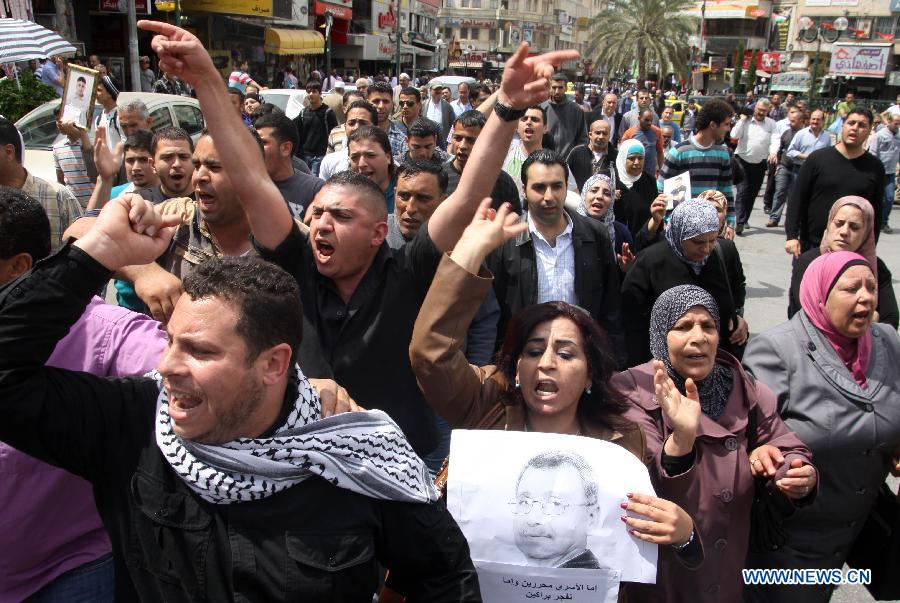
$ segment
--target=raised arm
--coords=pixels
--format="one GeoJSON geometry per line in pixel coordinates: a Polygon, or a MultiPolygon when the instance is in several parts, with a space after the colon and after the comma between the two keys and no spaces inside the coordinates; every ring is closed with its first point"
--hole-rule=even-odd
{"type": "MultiPolygon", "coordinates": [[[[492,113],[475,144],[467,165],[477,167],[464,170],[458,186],[454,193],[438,207],[427,224],[429,236],[440,251],[449,251],[453,247],[471,220],[480,202],[493,188],[505,158],[505,151],[498,154],[497,149],[508,149],[519,120],[507,122],[492,113]]],[[[578,58],[578,51],[556,51],[533,57],[528,57],[529,44],[523,43],[506,64],[500,90],[497,97],[498,102],[514,109],[525,109],[549,99],[549,78],[553,75],[555,66],[564,61],[578,58]]]]}
{"type": "Polygon", "coordinates": [[[524,222],[516,224],[516,217],[505,204],[494,220],[489,219],[490,201],[485,201],[458,243],[451,257],[444,257],[433,280],[416,322],[409,352],[411,364],[420,388],[429,404],[454,427],[474,427],[498,401],[497,396],[501,386],[495,367],[477,367],[469,364],[461,348],[467,329],[491,285],[489,273],[481,268],[485,255],[509,237],[515,236],[527,226],[524,222]]]}
{"type": "Polygon", "coordinates": [[[122,261],[143,262],[164,248],[172,234],[146,207],[129,206],[126,201],[112,201],[100,216],[100,228],[94,229],[80,240],[37,264],[33,270],[0,291],[0,394],[4,419],[0,423],[0,439],[22,451],[88,479],[99,479],[112,454],[118,458],[136,450],[135,442],[148,434],[133,433],[134,423],[122,419],[126,413],[146,414],[145,428],[152,420],[152,404],[146,405],[146,395],[154,396],[155,385],[146,381],[111,381],[85,374],[45,367],[50,355],[81,315],[92,296],[122,261]],[[135,226],[145,235],[132,230],[129,212],[133,212],[135,226]],[[122,236],[126,229],[130,236],[122,236]]]}
{"type": "Polygon", "coordinates": [[[290,211],[281,194],[268,175],[259,147],[234,109],[219,75],[202,43],[192,34],[173,25],[162,22],[141,20],[137,27],[157,34],[150,43],[160,59],[160,68],[179,77],[194,88],[210,133],[216,142],[216,148],[223,167],[233,175],[231,180],[246,213],[254,236],[262,247],[274,249],[286,238],[292,227],[293,221],[290,211]]]}

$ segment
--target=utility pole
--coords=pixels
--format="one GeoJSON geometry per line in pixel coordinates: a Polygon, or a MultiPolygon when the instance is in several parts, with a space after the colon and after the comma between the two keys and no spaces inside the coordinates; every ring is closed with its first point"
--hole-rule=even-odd
{"type": "MultiPolygon", "coordinates": [[[[130,70],[131,84],[132,91],[141,91],[141,86],[138,50],[135,1],[131,0],[126,2],[127,10],[128,32],[128,57],[130,70]]],[[[125,83],[121,82],[123,88],[125,83]]]]}
{"type": "Polygon", "coordinates": [[[395,29],[396,54],[395,59],[395,76],[399,84],[399,76],[402,70],[401,63],[401,49],[402,45],[401,32],[401,17],[402,13],[401,6],[401,0],[396,0],[395,29]]]}

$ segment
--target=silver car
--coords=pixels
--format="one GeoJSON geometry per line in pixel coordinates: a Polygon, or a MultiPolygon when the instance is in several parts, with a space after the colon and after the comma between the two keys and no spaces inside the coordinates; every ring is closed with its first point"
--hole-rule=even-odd
{"type": "MultiPolygon", "coordinates": [[[[52,151],[53,144],[63,136],[57,130],[54,111],[61,102],[57,99],[43,104],[19,119],[16,124],[22,135],[24,142],[24,166],[31,173],[50,182],[57,182],[52,151]]],[[[143,101],[147,105],[152,121],[152,130],[156,131],[164,127],[175,126],[183,128],[196,142],[205,126],[198,100],[192,98],[174,95],[137,92],[121,92],[117,103],[121,105],[136,99],[143,101]]],[[[92,130],[102,109],[98,102],[94,108],[94,114],[91,120],[92,130]]]]}

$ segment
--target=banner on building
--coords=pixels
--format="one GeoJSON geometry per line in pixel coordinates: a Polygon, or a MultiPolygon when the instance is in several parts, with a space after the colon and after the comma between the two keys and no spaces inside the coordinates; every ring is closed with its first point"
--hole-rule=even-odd
{"type": "Polygon", "coordinates": [[[836,76],[846,76],[884,78],[890,65],[890,59],[892,51],[892,44],[877,45],[869,44],[856,45],[852,44],[841,44],[835,43],[833,45],[829,70],[829,75],[836,76]]]}
{"type": "Polygon", "coordinates": [[[799,92],[805,92],[809,90],[811,76],[809,72],[803,71],[794,71],[792,72],[777,73],[772,75],[770,86],[770,91],[799,92]]]}
{"type": "Polygon", "coordinates": [[[273,16],[272,0],[180,0],[181,8],[182,11],[191,11],[256,16],[273,16]]]}
{"type": "MultiPolygon", "coordinates": [[[[99,11],[102,12],[127,13],[127,0],[99,0],[99,11]]],[[[134,0],[136,14],[150,14],[150,12],[148,0],[134,0]]]]}
{"type": "MultiPolygon", "coordinates": [[[[756,51],[756,69],[772,73],[777,73],[780,69],[780,53],[771,51],[762,52],[756,51]]],[[[754,51],[745,51],[743,59],[743,70],[749,69],[750,61],[754,51]]]]}
{"type": "Polygon", "coordinates": [[[510,26],[509,31],[509,45],[516,47],[522,42],[522,28],[517,26],[510,26]]]}

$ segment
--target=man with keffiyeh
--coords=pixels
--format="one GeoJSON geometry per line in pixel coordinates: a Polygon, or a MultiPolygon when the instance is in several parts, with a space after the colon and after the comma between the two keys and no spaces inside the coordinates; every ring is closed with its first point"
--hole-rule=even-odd
{"type": "MultiPolygon", "coordinates": [[[[253,257],[211,259],[189,276],[167,327],[169,342],[156,371],[142,378],[111,380],[44,366],[50,354],[115,268],[150,262],[165,250],[178,218],[160,216],[152,204],[129,194],[108,203],[90,232],[44,260],[0,292],[0,396],[4,411],[0,439],[19,450],[91,481],[99,514],[113,544],[118,601],[250,600],[370,601],[378,585],[378,565],[391,568],[393,584],[412,601],[480,601],[478,583],[463,535],[438,499],[425,467],[395,423],[381,411],[346,413],[322,419],[319,398],[295,362],[304,322],[296,280],[278,268],[253,257]]],[[[157,22],[153,26],[172,47],[190,43],[202,49],[194,37],[172,26],[157,22]]]]}
{"type": "Polygon", "coordinates": [[[108,379],[44,366],[49,355],[114,269],[126,264],[145,263],[159,254],[172,236],[172,220],[135,195],[110,201],[89,233],[45,260],[0,293],[0,395],[4,408],[0,441],[91,481],[100,515],[113,543],[118,600],[171,601],[204,600],[370,600],[377,587],[378,563],[391,568],[394,581],[411,600],[442,601],[481,600],[465,538],[437,498],[426,469],[394,422],[381,411],[346,413],[322,419],[318,396],[294,361],[303,325],[295,279],[275,266],[254,258],[225,258],[208,261],[184,281],[184,292],[167,326],[169,342],[156,372],[136,379],[108,379]]]}

